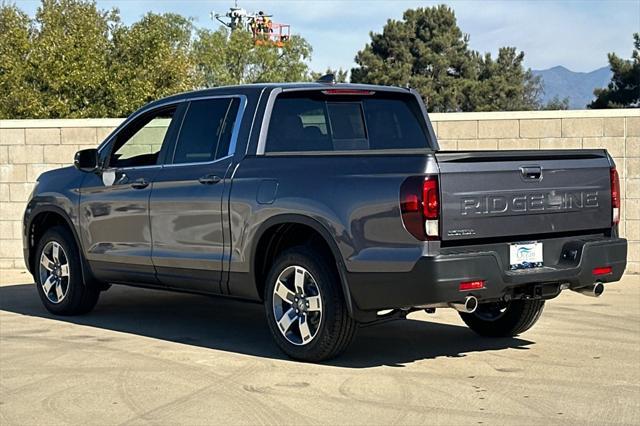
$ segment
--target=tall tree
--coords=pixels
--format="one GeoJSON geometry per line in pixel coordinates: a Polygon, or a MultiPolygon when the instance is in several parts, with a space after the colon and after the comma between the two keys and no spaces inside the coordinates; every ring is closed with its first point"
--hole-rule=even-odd
{"type": "Polygon", "coordinates": [[[537,98],[540,88],[540,81],[521,65],[525,54],[516,52],[515,48],[501,48],[496,61],[488,54],[483,56],[469,48],[469,36],[462,33],[458,26],[453,10],[444,5],[434,7],[405,10],[402,21],[388,20],[381,34],[371,33],[371,41],[356,57],[357,68],[352,69],[351,78],[353,82],[399,85],[408,85],[418,90],[425,100],[430,111],[464,111],[517,110],[538,108],[537,98]]]}
{"type": "Polygon", "coordinates": [[[281,49],[272,45],[255,46],[249,31],[234,31],[232,35],[224,29],[214,32],[195,29],[191,20],[176,14],[147,14],[139,21],[128,26],[121,23],[118,10],[105,11],[98,9],[94,0],[43,0],[34,18],[30,18],[16,7],[0,0],[0,118],[68,118],[126,116],[148,101],[179,92],[224,84],[276,81],[296,81],[308,79],[309,71],[306,61],[311,57],[311,47],[302,37],[294,36],[281,49]]]}
{"type": "Polygon", "coordinates": [[[631,60],[625,60],[619,57],[614,53],[609,53],[608,58],[611,70],[613,74],[611,80],[607,88],[597,89],[593,92],[597,98],[588,105],[588,107],[594,109],[636,107],[640,107],[640,33],[633,34],[634,40],[634,48],[631,60]]]}
{"type": "Polygon", "coordinates": [[[107,83],[109,79],[108,64],[109,41],[108,35],[111,18],[108,12],[98,10],[94,2],[82,2],[74,0],[43,0],[36,14],[35,22],[37,29],[32,38],[32,46],[28,59],[34,74],[30,77],[40,93],[40,105],[36,111],[36,115],[54,118],[61,117],[88,117],[103,116],[108,112],[103,102],[110,96],[107,83]]]}
{"type": "Polygon", "coordinates": [[[0,59],[0,109],[0,118],[21,117],[28,113],[35,107],[39,107],[39,92],[30,79],[33,74],[28,58],[31,48],[31,34],[33,30],[28,16],[11,4],[0,8],[0,59]]]}
{"type": "Polygon", "coordinates": [[[199,73],[203,78],[203,85],[209,87],[222,85],[280,81],[300,81],[306,78],[308,67],[305,61],[310,58],[312,50],[307,41],[298,36],[292,36],[288,42],[281,48],[269,43],[256,46],[250,32],[239,30],[231,31],[225,28],[221,28],[217,31],[199,30],[194,45],[193,53],[199,73]]]}
{"type": "Polygon", "coordinates": [[[516,51],[515,47],[504,47],[499,49],[498,57],[494,60],[488,52],[484,57],[478,57],[478,67],[477,82],[468,86],[472,89],[466,92],[468,102],[463,109],[467,111],[501,111],[530,110],[539,108],[538,98],[541,93],[541,78],[534,76],[531,70],[523,68],[524,53],[516,51]]]}
{"type": "Polygon", "coordinates": [[[199,81],[195,71],[195,66],[190,53],[192,41],[193,26],[190,20],[179,15],[170,13],[164,14],[147,13],[141,20],[128,27],[119,26],[113,30],[113,44],[110,59],[111,82],[114,92],[112,103],[112,109],[117,116],[125,115],[148,102],[168,95],[193,89],[199,81]]]}
{"type": "Polygon", "coordinates": [[[106,86],[108,77],[107,60],[109,46],[108,35],[110,18],[107,12],[99,11],[93,2],[82,2],[75,0],[43,0],[33,21],[13,6],[4,4],[0,6],[2,65],[0,80],[0,116],[10,118],[33,117],[78,117],[103,116],[107,113],[103,100],[109,97],[106,86]]]}

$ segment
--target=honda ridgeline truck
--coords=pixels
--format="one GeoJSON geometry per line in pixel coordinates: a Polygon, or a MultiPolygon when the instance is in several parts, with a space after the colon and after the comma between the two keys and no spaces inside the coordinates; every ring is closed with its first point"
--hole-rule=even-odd
{"type": "Polygon", "coordinates": [[[441,152],[421,98],[411,89],[328,82],[292,84],[265,84],[218,88],[177,95],[148,104],[125,120],[97,149],[85,149],[75,155],[75,166],[42,173],[24,214],[24,257],[45,308],[57,315],[87,314],[96,305],[100,292],[118,284],[231,297],[264,303],[268,325],[278,346],[292,358],[314,362],[334,357],[348,346],[359,324],[404,317],[410,312],[448,307],[456,309],[468,327],[484,337],[514,336],[530,328],[539,318],[545,302],[567,289],[598,297],[605,284],[620,280],[626,266],[627,241],[619,237],[620,192],[615,163],[605,150],[441,152]]]}

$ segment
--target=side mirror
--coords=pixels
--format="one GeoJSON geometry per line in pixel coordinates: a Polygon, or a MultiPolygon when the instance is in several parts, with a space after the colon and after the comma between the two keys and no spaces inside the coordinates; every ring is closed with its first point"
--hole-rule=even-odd
{"type": "Polygon", "coordinates": [[[99,162],[98,157],[98,153],[97,149],[91,148],[93,149],[86,149],[78,151],[75,155],[74,160],[74,166],[79,170],[85,172],[93,172],[97,170],[99,162]]]}

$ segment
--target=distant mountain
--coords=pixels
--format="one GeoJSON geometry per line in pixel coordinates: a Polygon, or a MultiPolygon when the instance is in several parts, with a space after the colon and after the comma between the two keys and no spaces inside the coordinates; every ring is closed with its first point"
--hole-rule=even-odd
{"type": "Polygon", "coordinates": [[[557,66],[544,70],[533,70],[533,74],[541,76],[544,90],[544,94],[541,98],[542,102],[546,103],[557,96],[560,99],[569,98],[569,109],[586,109],[586,105],[594,99],[593,92],[595,88],[599,88],[606,87],[611,78],[611,72],[608,66],[603,67],[587,73],[583,72],[574,72],[562,66],[557,66]]]}

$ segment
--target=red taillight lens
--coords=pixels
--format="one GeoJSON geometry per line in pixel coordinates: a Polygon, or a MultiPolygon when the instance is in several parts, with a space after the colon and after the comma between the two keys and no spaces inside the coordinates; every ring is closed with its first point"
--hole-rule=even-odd
{"type": "Polygon", "coordinates": [[[620,200],[620,185],[619,176],[616,168],[610,168],[611,190],[612,216],[612,221],[614,225],[619,223],[620,219],[620,209],[621,205],[620,200]]]}
{"type": "Polygon", "coordinates": [[[423,214],[426,219],[438,219],[439,215],[439,204],[438,183],[436,177],[427,177],[423,184],[423,214]]]}
{"type": "Polygon", "coordinates": [[[401,187],[400,202],[402,219],[405,227],[412,235],[418,239],[423,241],[436,239],[439,237],[439,194],[438,181],[436,176],[413,176],[404,181],[401,187]]]}
{"type": "Polygon", "coordinates": [[[606,267],[598,267],[593,269],[592,274],[597,276],[602,275],[607,275],[612,273],[612,267],[608,266],[606,267]]]}
{"type": "Polygon", "coordinates": [[[459,286],[459,290],[462,291],[466,291],[478,289],[483,289],[485,286],[485,281],[483,280],[474,280],[476,281],[461,282],[459,286]]]}
{"type": "Polygon", "coordinates": [[[402,202],[401,208],[403,212],[419,212],[421,202],[418,196],[414,194],[407,194],[405,198],[402,202]]]}

